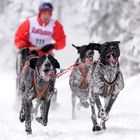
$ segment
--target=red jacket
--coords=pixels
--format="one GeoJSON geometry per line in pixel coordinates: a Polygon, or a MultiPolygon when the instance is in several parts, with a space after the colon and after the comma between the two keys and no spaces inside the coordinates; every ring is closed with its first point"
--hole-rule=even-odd
{"type": "MultiPolygon", "coordinates": [[[[30,23],[28,19],[22,23],[19,27],[15,35],[15,44],[18,49],[21,49],[25,47],[33,47],[33,46],[29,41],[29,35],[30,23]]],[[[56,19],[55,24],[53,31],[53,35],[52,36],[55,42],[55,46],[54,48],[55,50],[59,50],[64,48],[66,44],[66,37],[64,33],[63,27],[56,19]]],[[[41,25],[43,24],[41,20],[40,21],[39,16],[37,19],[39,24],[41,25]]],[[[39,50],[38,53],[41,54],[47,54],[39,50]]]]}

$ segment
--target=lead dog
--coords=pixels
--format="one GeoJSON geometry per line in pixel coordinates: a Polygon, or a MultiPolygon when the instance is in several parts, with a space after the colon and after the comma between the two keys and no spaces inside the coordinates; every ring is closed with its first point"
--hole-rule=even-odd
{"type": "MultiPolygon", "coordinates": [[[[93,69],[91,73],[90,80],[90,101],[92,113],[93,131],[98,131],[106,128],[105,123],[108,119],[110,111],[119,93],[124,87],[124,82],[122,73],[120,69],[119,62],[120,51],[119,46],[120,41],[114,41],[110,42],[107,42],[97,47],[96,50],[98,50],[100,55],[100,60],[95,64],[93,69]],[[104,106],[102,104],[100,100],[100,97],[104,98],[105,103],[104,106]],[[101,119],[101,126],[99,125],[97,121],[97,117],[101,119]],[[97,107],[98,111],[98,115],[96,114],[95,109],[95,104],[97,107]]],[[[90,45],[92,46],[92,42],[90,45]]]]}
{"type": "MultiPolygon", "coordinates": [[[[16,82],[16,99],[15,106],[16,108],[19,104],[19,102],[21,98],[20,91],[19,87],[21,79],[21,72],[26,62],[27,61],[31,58],[34,57],[38,56],[38,55],[37,51],[33,50],[29,50],[29,48],[25,48],[21,49],[17,54],[16,63],[16,71],[17,75],[16,82]]],[[[52,109],[56,109],[57,108],[59,104],[57,102],[57,90],[54,86],[53,92],[54,90],[54,94],[51,101],[51,107],[52,109]]]]}
{"type": "Polygon", "coordinates": [[[75,61],[75,66],[71,73],[69,80],[69,84],[72,92],[71,101],[72,99],[72,119],[75,119],[76,115],[75,109],[76,103],[76,99],[79,99],[80,103],[79,102],[80,107],[81,105],[86,108],[90,107],[89,106],[88,100],[89,94],[89,87],[88,83],[90,66],[93,64],[94,46],[98,46],[98,44],[94,43],[95,44],[91,46],[87,45],[79,46],[72,45],[77,49],[79,56],[76,62],[75,61]]]}
{"type": "Polygon", "coordinates": [[[55,72],[56,68],[60,68],[60,66],[58,62],[53,56],[49,55],[50,56],[44,55],[40,56],[34,57],[28,60],[25,64],[22,71],[20,86],[20,90],[22,97],[22,103],[21,107],[20,116],[19,118],[21,122],[24,122],[25,120],[25,132],[26,130],[27,134],[31,134],[32,133],[31,124],[31,119],[32,103],[33,99],[38,98],[38,101],[39,99],[41,103],[40,112],[41,116],[36,118],[36,120],[44,126],[46,126],[48,121],[48,112],[50,107],[50,103],[52,96],[54,93],[53,89],[54,89],[55,78],[53,76],[55,72]]]}

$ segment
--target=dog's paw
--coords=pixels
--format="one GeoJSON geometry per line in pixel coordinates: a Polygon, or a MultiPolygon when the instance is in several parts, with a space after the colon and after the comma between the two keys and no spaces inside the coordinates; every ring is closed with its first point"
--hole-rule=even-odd
{"type": "Polygon", "coordinates": [[[107,121],[101,120],[100,125],[102,128],[103,129],[105,130],[106,128],[105,122],[107,121]]]}
{"type": "Polygon", "coordinates": [[[98,124],[96,125],[92,128],[92,130],[93,132],[98,131],[102,130],[101,129],[101,128],[98,124]]]}
{"type": "Polygon", "coordinates": [[[27,132],[27,136],[28,135],[32,134],[32,130],[24,130],[27,132]]]}
{"type": "Polygon", "coordinates": [[[40,123],[44,126],[47,126],[47,121],[43,120],[43,118],[42,117],[38,117],[37,116],[36,121],[40,123]]]}

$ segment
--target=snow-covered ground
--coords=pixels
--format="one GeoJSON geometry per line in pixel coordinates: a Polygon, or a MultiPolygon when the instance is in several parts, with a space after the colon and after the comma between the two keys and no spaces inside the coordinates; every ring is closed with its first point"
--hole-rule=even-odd
{"type": "Polygon", "coordinates": [[[47,139],[52,140],[90,140],[92,139],[97,140],[101,139],[108,140],[139,140],[140,136],[140,110],[139,112],[140,104],[140,89],[139,85],[140,81],[140,74],[125,81],[125,88],[120,94],[116,102],[115,103],[111,112],[109,121],[107,123],[107,130],[98,133],[94,133],[91,131],[92,127],[91,116],[90,108],[88,109],[81,108],[81,110],[77,112],[77,119],[72,121],[71,116],[71,94],[68,83],[68,77],[67,75],[57,80],[56,86],[58,90],[58,99],[59,107],[55,110],[50,110],[49,115],[49,119],[48,126],[45,127],[33,120],[32,124],[33,134],[27,136],[24,130],[25,128],[24,124],[20,123],[18,119],[20,113],[16,109],[18,106],[15,107],[15,75],[9,74],[3,74],[5,75],[0,74],[1,79],[0,80],[1,91],[0,98],[0,140],[23,140],[27,139],[38,140],[38,139],[45,140],[47,139]]]}
{"type": "MultiPolygon", "coordinates": [[[[50,110],[49,115],[49,121],[47,126],[45,127],[33,120],[32,125],[33,135],[27,136],[24,130],[25,128],[24,124],[20,123],[18,118],[19,116],[19,105],[15,106],[15,75],[12,71],[11,73],[5,71],[5,69],[1,69],[1,71],[4,70],[4,72],[0,72],[0,87],[1,91],[0,98],[0,140],[48,140],[46,139],[53,140],[103,140],[101,139],[108,140],[140,140],[140,110],[139,112],[140,104],[140,85],[139,87],[140,79],[140,74],[125,81],[125,87],[118,97],[118,98],[114,105],[110,114],[110,118],[107,124],[107,130],[97,133],[92,133],[92,128],[91,113],[90,108],[88,109],[81,108],[81,110],[77,112],[77,119],[72,121],[71,116],[71,92],[69,88],[68,79],[68,74],[61,78],[57,80],[56,86],[58,90],[58,99],[59,107],[55,110],[50,110]]],[[[82,29],[78,30],[80,28],[74,29],[72,26],[72,22],[78,26],[76,18],[79,17],[76,13],[68,13],[74,16],[66,16],[65,19],[64,24],[67,37],[67,46],[64,50],[56,52],[56,58],[60,61],[62,68],[65,68],[72,64],[76,59],[77,56],[76,51],[71,45],[73,43],[76,45],[81,45],[89,42],[90,40],[82,29]]]]}

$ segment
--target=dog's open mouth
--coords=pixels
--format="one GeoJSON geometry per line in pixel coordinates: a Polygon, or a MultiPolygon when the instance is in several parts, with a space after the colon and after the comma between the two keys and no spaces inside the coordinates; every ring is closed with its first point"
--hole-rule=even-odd
{"type": "Polygon", "coordinates": [[[44,69],[43,72],[45,73],[47,73],[51,70],[49,69],[44,69]]]}
{"type": "Polygon", "coordinates": [[[48,69],[44,69],[41,74],[44,80],[47,81],[51,78],[54,72],[53,71],[53,70],[48,69]]]}
{"type": "Polygon", "coordinates": [[[117,65],[117,60],[114,53],[109,53],[107,56],[107,58],[111,66],[114,67],[117,65]]]}
{"type": "Polygon", "coordinates": [[[91,65],[93,64],[93,57],[86,57],[85,60],[85,64],[90,66],[91,65]]]}

